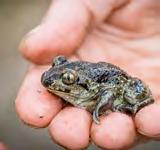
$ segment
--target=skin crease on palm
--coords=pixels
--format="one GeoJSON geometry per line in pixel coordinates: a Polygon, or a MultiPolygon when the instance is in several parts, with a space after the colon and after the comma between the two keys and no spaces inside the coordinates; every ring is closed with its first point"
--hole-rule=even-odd
{"type": "Polygon", "coordinates": [[[160,105],[159,101],[160,97],[159,88],[160,84],[160,80],[159,76],[160,72],[160,4],[158,0],[116,0],[78,0],[74,1],[70,0],[55,0],[51,5],[49,10],[42,23],[25,37],[21,43],[20,48],[22,55],[34,64],[29,69],[16,100],[16,107],[18,115],[25,123],[38,128],[49,126],[49,132],[54,141],[66,148],[76,150],[85,148],[89,145],[90,139],[97,145],[105,149],[127,149],[141,142],[145,135],[149,139],[160,139],[160,105]],[[70,106],[64,106],[63,102],[57,97],[50,94],[43,88],[40,82],[40,75],[49,67],[43,65],[49,63],[57,55],[63,55],[67,56],[73,60],[80,59],[94,62],[103,61],[113,63],[127,71],[130,75],[138,77],[142,79],[148,84],[152,91],[155,99],[155,103],[140,110],[134,119],[124,114],[113,112],[106,117],[101,117],[101,125],[92,124],[91,114],[84,110],[70,106]]]}

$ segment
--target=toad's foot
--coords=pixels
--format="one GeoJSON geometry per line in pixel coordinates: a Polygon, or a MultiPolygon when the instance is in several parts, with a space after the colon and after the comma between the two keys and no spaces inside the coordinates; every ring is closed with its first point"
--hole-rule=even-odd
{"type": "Polygon", "coordinates": [[[113,107],[112,110],[116,112],[126,113],[126,111],[128,111],[132,113],[133,114],[135,114],[135,111],[136,113],[138,108],[136,106],[134,107],[130,105],[124,104],[120,104],[118,105],[113,107]]]}
{"type": "Polygon", "coordinates": [[[140,109],[141,108],[147,105],[154,103],[154,99],[150,98],[147,98],[147,99],[139,103],[136,103],[133,107],[133,114],[136,114],[140,109]]]}

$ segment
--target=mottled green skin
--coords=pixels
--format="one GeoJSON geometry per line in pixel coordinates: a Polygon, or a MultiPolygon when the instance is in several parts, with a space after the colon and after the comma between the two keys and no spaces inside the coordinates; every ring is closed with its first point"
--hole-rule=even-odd
{"type": "Polygon", "coordinates": [[[99,114],[103,114],[107,110],[118,111],[126,113],[134,114],[141,108],[151,103],[154,101],[151,92],[147,86],[140,79],[129,76],[127,73],[116,66],[105,62],[93,63],[81,61],[69,62],[67,60],[64,56],[59,56],[55,58],[51,68],[47,71],[43,73],[41,80],[42,84],[51,92],[59,96],[65,100],[73,105],[78,107],[83,108],[93,113],[93,120],[97,123],[99,123],[99,114]]]}

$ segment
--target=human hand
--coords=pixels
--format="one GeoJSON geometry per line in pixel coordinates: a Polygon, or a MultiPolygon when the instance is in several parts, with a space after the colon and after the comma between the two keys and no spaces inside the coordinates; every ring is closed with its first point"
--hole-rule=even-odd
{"type": "Polygon", "coordinates": [[[0,150],[8,150],[6,146],[6,145],[3,144],[5,143],[0,142],[0,150]]]}
{"type": "Polygon", "coordinates": [[[160,72],[160,43],[160,36],[159,32],[160,20],[160,4],[155,0],[141,0],[133,1],[121,0],[117,1],[113,0],[94,0],[94,2],[81,0],[74,1],[70,0],[62,0],[53,2],[42,24],[28,34],[22,42],[20,48],[23,55],[32,62],[38,65],[32,65],[29,70],[23,83],[16,100],[16,105],[17,111],[21,119],[26,123],[35,127],[44,127],[49,126],[49,131],[54,140],[59,144],[70,149],[83,149],[88,146],[91,137],[92,141],[99,146],[105,149],[122,149],[130,147],[141,142],[142,138],[139,133],[151,139],[160,139],[160,109],[159,98],[160,100],[159,88],[160,78],[157,76],[160,72]],[[140,110],[134,119],[124,114],[114,112],[105,117],[101,117],[101,125],[92,124],[92,117],[87,111],[73,107],[66,107],[62,109],[63,103],[60,99],[47,92],[42,86],[40,82],[41,73],[49,66],[37,66],[49,63],[53,57],[60,54],[67,55],[71,60],[79,59],[96,62],[101,61],[110,62],[121,67],[131,75],[139,77],[147,83],[153,92],[155,99],[155,104],[150,105],[140,110]]]}

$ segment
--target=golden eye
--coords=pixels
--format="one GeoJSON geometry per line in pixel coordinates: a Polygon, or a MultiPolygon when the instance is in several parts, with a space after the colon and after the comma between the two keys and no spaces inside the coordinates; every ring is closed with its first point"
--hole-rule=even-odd
{"type": "Polygon", "coordinates": [[[76,79],[76,76],[71,72],[67,72],[63,74],[62,77],[62,81],[64,84],[68,84],[69,85],[74,83],[76,79]]]}

